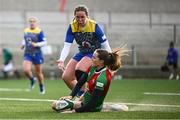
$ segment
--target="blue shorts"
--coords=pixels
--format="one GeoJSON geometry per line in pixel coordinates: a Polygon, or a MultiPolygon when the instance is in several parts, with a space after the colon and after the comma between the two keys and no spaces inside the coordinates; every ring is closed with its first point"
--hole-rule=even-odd
{"type": "Polygon", "coordinates": [[[79,62],[83,57],[88,56],[86,57],[92,58],[93,57],[93,53],[87,53],[85,54],[81,52],[77,53],[73,58],[75,60],[79,62]]]}
{"type": "Polygon", "coordinates": [[[34,64],[36,65],[37,64],[43,64],[44,63],[44,59],[42,54],[38,53],[32,55],[30,54],[24,54],[24,60],[30,61],[34,64]]]}

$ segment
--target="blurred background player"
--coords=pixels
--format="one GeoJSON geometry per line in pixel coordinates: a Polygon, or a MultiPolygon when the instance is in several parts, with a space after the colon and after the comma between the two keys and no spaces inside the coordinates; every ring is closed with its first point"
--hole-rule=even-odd
{"type": "MultiPolygon", "coordinates": [[[[104,33],[98,24],[94,21],[89,18],[89,14],[88,9],[85,5],[80,5],[75,8],[74,13],[75,18],[74,18],[72,22],[69,26],[66,35],[64,46],[61,52],[60,57],[57,62],[58,62],[58,65],[59,69],[63,70],[63,73],[62,78],[66,84],[70,89],[73,89],[76,84],[78,79],[83,75],[92,64],[92,60],[91,60],[93,53],[96,49],[101,48],[111,51],[108,41],[104,33]],[[68,63],[66,67],[64,66],[64,62],[70,51],[71,46],[74,40],[74,38],[78,45],[79,51],[68,63]]],[[[81,91],[80,94],[82,93],[81,91]]]]}
{"type": "Polygon", "coordinates": [[[9,74],[11,74],[11,73],[15,75],[18,80],[20,78],[20,74],[19,73],[15,68],[13,64],[13,55],[7,48],[3,48],[2,50],[3,56],[3,62],[4,60],[3,65],[4,65],[3,68],[3,72],[2,70],[4,77],[4,79],[7,79],[9,74]]]}
{"type": "Polygon", "coordinates": [[[41,64],[43,64],[44,60],[42,50],[41,52],[41,47],[45,46],[47,44],[46,39],[43,32],[38,26],[38,22],[37,18],[33,17],[31,17],[28,19],[29,25],[29,27],[24,30],[24,38],[22,44],[21,49],[25,48],[24,51],[24,56],[23,67],[25,75],[29,78],[30,82],[30,86],[32,90],[33,89],[35,84],[36,80],[35,76],[33,74],[31,69],[32,65],[33,64],[35,68],[35,73],[38,80],[40,89],[40,93],[43,94],[45,93],[44,78],[42,71],[42,67],[41,64]]]}
{"type": "Polygon", "coordinates": [[[170,80],[174,78],[174,76],[176,76],[176,80],[180,79],[179,78],[178,71],[178,52],[176,48],[174,48],[174,42],[170,42],[169,45],[168,54],[167,52],[167,57],[166,61],[170,71],[170,75],[169,78],[170,80]]]}
{"type": "MultiPolygon", "coordinates": [[[[112,52],[109,52],[105,50],[101,49],[97,49],[94,53],[92,59],[92,61],[93,63],[91,68],[89,68],[89,72],[88,72],[78,80],[78,82],[75,87],[72,91],[70,95],[70,96],[61,97],[60,99],[62,99],[68,102],[68,107],[65,108],[69,108],[73,109],[74,108],[75,109],[70,112],[96,112],[101,111],[103,107],[103,103],[106,95],[109,89],[110,83],[111,85],[112,76],[111,72],[114,71],[118,70],[121,66],[121,57],[128,51],[125,49],[119,49],[112,52]],[[82,99],[81,97],[79,101],[71,101],[72,98],[77,94],[80,89],[87,81],[87,90],[82,99]]],[[[54,101],[52,105],[52,108],[57,111],[60,110],[61,110],[61,103],[58,101],[54,101]]],[[[123,106],[124,108],[120,109],[126,111],[128,110],[128,107],[123,106]]],[[[106,106],[106,110],[108,109],[106,106]]]]}

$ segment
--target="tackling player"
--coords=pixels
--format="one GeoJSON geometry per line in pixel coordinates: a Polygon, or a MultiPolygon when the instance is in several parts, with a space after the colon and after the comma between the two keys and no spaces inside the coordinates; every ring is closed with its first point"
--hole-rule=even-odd
{"type": "Polygon", "coordinates": [[[75,17],[72,22],[69,26],[66,35],[64,46],[61,52],[60,57],[57,62],[58,62],[58,66],[63,72],[62,78],[68,87],[72,90],[80,78],[87,70],[92,64],[91,58],[92,58],[93,53],[96,49],[101,48],[111,51],[108,41],[104,33],[100,27],[99,24],[89,18],[89,14],[87,6],[81,5],[77,7],[76,7],[74,11],[74,15],[75,17]],[[64,65],[64,62],[70,51],[71,46],[74,40],[74,38],[78,45],[79,51],[68,63],[66,67],[66,69],[64,65]]]}

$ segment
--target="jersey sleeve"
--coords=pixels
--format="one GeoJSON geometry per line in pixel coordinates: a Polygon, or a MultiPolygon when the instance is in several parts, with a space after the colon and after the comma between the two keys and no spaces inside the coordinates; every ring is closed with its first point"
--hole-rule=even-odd
{"type": "Polygon", "coordinates": [[[65,42],[72,43],[73,43],[74,37],[71,27],[71,26],[70,24],[66,33],[66,35],[65,42]]]}
{"type": "Polygon", "coordinates": [[[39,34],[39,42],[46,41],[46,38],[43,31],[42,30],[39,34]]]}
{"type": "Polygon", "coordinates": [[[106,36],[99,25],[100,24],[96,24],[95,31],[96,34],[98,39],[100,42],[101,43],[105,42],[107,40],[106,36]]]}

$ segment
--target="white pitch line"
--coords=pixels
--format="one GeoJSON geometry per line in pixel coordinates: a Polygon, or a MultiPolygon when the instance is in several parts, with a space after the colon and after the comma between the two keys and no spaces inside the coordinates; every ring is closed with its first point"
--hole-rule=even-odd
{"type": "Polygon", "coordinates": [[[29,92],[31,90],[29,89],[22,89],[10,88],[0,88],[0,93],[1,91],[4,92],[23,92],[21,91],[25,92],[29,92]]]}
{"type": "Polygon", "coordinates": [[[51,102],[55,100],[45,99],[33,99],[19,98],[0,98],[0,100],[4,100],[15,101],[22,101],[35,102],[51,102]]]}
{"type": "Polygon", "coordinates": [[[146,104],[132,103],[122,103],[126,105],[139,106],[145,106],[158,107],[169,107],[176,108],[180,108],[180,105],[172,105],[158,104],[146,104]]]}
{"type": "Polygon", "coordinates": [[[180,93],[153,93],[149,92],[145,92],[142,94],[149,95],[161,95],[174,96],[180,96],[180,93]]]}
{"type": "MultiPolygon", "coordinates": [[[[158,104],[146,104],[132,103],[126,103],[112,102],[106,102],[104,103],[111,104],[122,104],[136,106],[144,106],[159,107],[169,107],[176,108],[180,108],[180,105],[172,105],[158,104]]],[[[49,99],[32,99],[18,98],[0,98],[0,100],[2,100],[7,101],[5,100],[14,101],[20,101],[35,102],[51,102],[55,100],[49,99]]]]}

